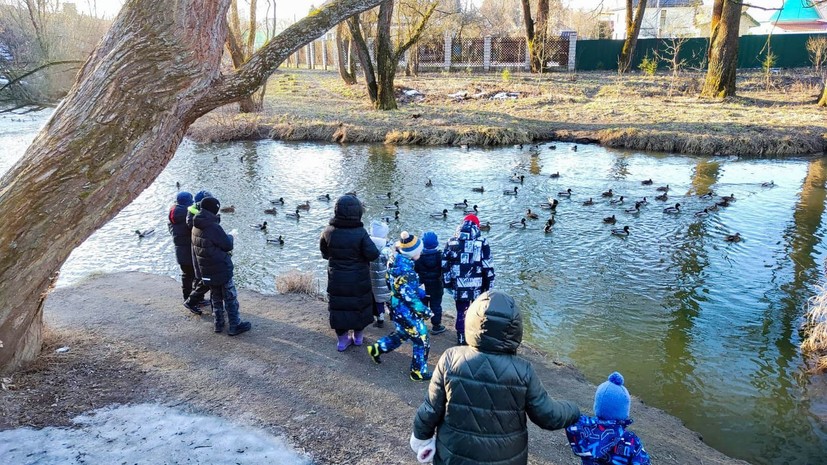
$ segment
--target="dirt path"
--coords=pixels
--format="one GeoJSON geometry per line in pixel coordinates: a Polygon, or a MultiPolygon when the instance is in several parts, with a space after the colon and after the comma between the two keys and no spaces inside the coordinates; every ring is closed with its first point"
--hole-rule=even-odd
{"type": "MultiPolygon", "coordinates": [[[[56,290],[48,299],[44,317],[49,328],[43,355],[30,369],[5,381],[12,389],[0,392],[0,429],[68,425],[73,416],[108,404],[157,402],[194,412],[216,415],[241,425],[257,427],[286,437],[294,447],[311,455],[318,464],[416,464],[408,445],[413,414],[424,396],[426,385],[407,380],[410,346],[384,357],[382,366],[371,363],[364,348],[353,348],[344,353],[335,352],[335,338],[328,327],[325,303],[293,296],[264,296],[248,291],[240,291],[241,313],[253,323],[253,331],[235,338],[213,334],[209,318],[191,316],[178,302],[179,286],[173,279],[136,272],[98,277],[75,287],[56,290]],[[67,353],[55,354],[55,348],[69,346],[67,353]]],[[[705,445],[696,434],[682,427],[677,419],[635,400],[632,407],[635,428],[658,464],[740,464],[705,445]]],[[[574,400],[586,411],[590,410],[594,388],[573,369],[555,363],[534,352],[523,350],[523,355],[531,359],[552,397],[574,400]]],[[[530,427],[530,464],[577,464],[561,432],[548,432],[530,427]]],[[[451,331],[433,338],[431,356],[434,362],[455,338],[451,331]]],[[[368,344],[388,332],[371,327],[366,330],[368,344]]]]}

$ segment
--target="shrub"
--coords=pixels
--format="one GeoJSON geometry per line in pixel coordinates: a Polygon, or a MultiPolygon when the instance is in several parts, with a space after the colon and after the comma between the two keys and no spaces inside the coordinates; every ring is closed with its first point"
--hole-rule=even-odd
{"type": "Polygon", "coordinates": [[[805,331],[807,335],[801,345],[801,349],[805,354],[810,355],[814,358],[815,363],[811,370],[814,372],[823,372],[827,371],[827,289],[821,287],[818,294],[810,299],[807,314],[807,320],[805,331]]]}
{"type": "Polygon", "coordinates": [[[642,60],[639,66],[638,66],[641,71],[648,76],[654,76],[656,72],[658,67],[658,63],[657,58],[650,58],[647,52],[647,54],[642,60]]]}
{"type": "Polygon", "coordinates": [[[276,288],[279,293],[284,294],[298,294],[307,295],[313,297],[319,297],[321,294],[319,287],[313,274],[308,272],[291,271],[281,275],[276,278],[276,288]]]}
{"type": "Polygon", "coordinates": [[[501,74],[501,78],[503,82],[510,82],[511,78],[511,74],[510,70],[506,68],[505,70],[504,68],[501,74]]]}
{"type": "Polygon", "coordinates": [[[821,35],[819,36],[812,36],[807,40],[806,47],[809,54],[810,60],[816,72],[820,71],[822,67],[827,61],[827,36],[821,35]]]}

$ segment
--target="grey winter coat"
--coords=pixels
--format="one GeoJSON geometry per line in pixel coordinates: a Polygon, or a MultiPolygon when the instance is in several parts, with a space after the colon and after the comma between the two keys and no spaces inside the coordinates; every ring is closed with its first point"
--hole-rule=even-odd
{"type": "Polygon", "coordinates": [[[418,410],[414,422],[414,437],[425,440],[436,435],[436,448],[434,464],[455,465],[489,464],[504,465],[527,465],[528,441],[526,416],[543,429],[553,430],[564,428],[576,422],[580,415],[579,408],[571,402],[552,400],[529,362],[517,356],[516,352],[522,338],[522,319],[513,299],[503,292],[491,291],[480,296],[469,308],[466,319],[466,335],[469,346],[454,347],[445,351],[436,365],[426,398],[418,410]]]}
{"type": "Polygon", "coordinates": [[[371,282],[375,302],[380,303],[390,302],[391,292],[387,284],[386,275],[388,268],[389,252],[389,248],[383,239],[374,237],[370,237],[380,252],[380,257],[370,263],[371,282]]]}

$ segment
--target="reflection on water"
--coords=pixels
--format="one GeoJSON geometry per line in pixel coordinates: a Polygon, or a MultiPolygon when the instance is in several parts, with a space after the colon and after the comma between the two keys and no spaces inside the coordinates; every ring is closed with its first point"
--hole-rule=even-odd
{"type": "MultiPolygon", "coordinates": [[[[513,294],[525,312],[529,340],[574,364],[597,384],[616,368],[624,373],[631,392],[679,417],[715,448],[758,464],[822,463],[827,443],[824,382],[805,376],[797,349],[804,302],[820,278],[827,165],[824,159],[746,160],[611,151],[586,145],[574,153],[566,143],[544,148],[537,157],[514,148],[483,151],[431,148],[287,144],[268,141],[211,145],[185,143],[154,184],[74,252],[61,271],[60,285],[69,285],[94,272],[137,270],[177,276],[171,241],[165,233],[166,214],[176,192],[176,183],[193,192],[206,188],[237,211],[221,218],[227,229],[239,228],[235,257],[238,286],[274,294],[274,277],[290,269],[309,270],[324,281],[326,264],[318,255],[318,236],[332,215],[333,202],[316,201],[317,195],[356,191],[366,204],[366,222],[394,212],[383,208],[395,200],[400,204],[400,221],[391,223],[391,232],[435,230],[444,244],[464,215],[452,205],[465,199],[479,206],[481,219],[493,225],[488,235],[498,275],[497,287],[513,294]],[[552,234],[541,232],[546,213],[537,204],[569,187],[574,193],[572,199],[561,199],[552,234]],[[702,219],[692,214],[714,203],[698,196],[710,190],[735,197],[737,202],[702,219]],[[685,212],[677,216],[662,213],[665,203],[653,201],[656,185],[670,185],[669,204],[680,202],[685,212]],[[633,232],[627,239],[611,237],[601,219],[613,214],[633,232]],[[518,220],[529,207],[543,214],[524,231],[506,228],[508,222],[518,220]],[[501,195],[514,171],[526,176],[516,197],[501,195]],[[610,188],[629,199],[624,206],[612,205],[599,194],[610,188]],[[284,216],[306,199],[313,205],[297,222],[284,216]],[[650,201],[637,216],[622,212],[644,195],[650,201]],[[140,240],[130,231],[155,227],[156,235],[140,240]],[[276,216],[263,214],[279,196],[285,199],[276,216]],[[722,237],[737,230],[746,240],[730,245],[722,237]],[[265,234],[248,226],[266,220],[271,227],[265,234]],[[286,236],[285,246],[267,244],[266,237],[286,236]],[[449,209],[448,219],[431,219],[429,213],[449,209]],[[774,180],[777,187],[761,188],[760,182],[774,180]],[[654,178],[655,186],[642,186],[640,180],[654,178]],[[589,197],[596,198],[593,207],[581,205],[589,197]],[[474,186],[485,186],[484,194],[471,191],[474,186]],[[547,175],[560,171],[559,180],[547,175]]],[[[19,157],[40,121],[1,126],[0,144],[12,150],[0,156],[0,171],[5,171],[19,157]]]]}

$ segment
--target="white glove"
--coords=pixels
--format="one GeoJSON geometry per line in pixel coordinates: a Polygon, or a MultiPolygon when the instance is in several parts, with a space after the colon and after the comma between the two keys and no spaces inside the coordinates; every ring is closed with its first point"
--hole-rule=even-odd
{"type": "Polygon", "coordinates": [[[435,437],[425,440],[421,440],[416,438],[412,432],[410,440],[411,449],[417,454],[417,459],[419,463],[430,463],[433,461],[435,450],[435,437]]]}
{"type": "Polygon", "coordinates": [[[234,229],[229,232],[229,235],[236,236],[238,234],[238,230],[236,229],[234,229]]]}

